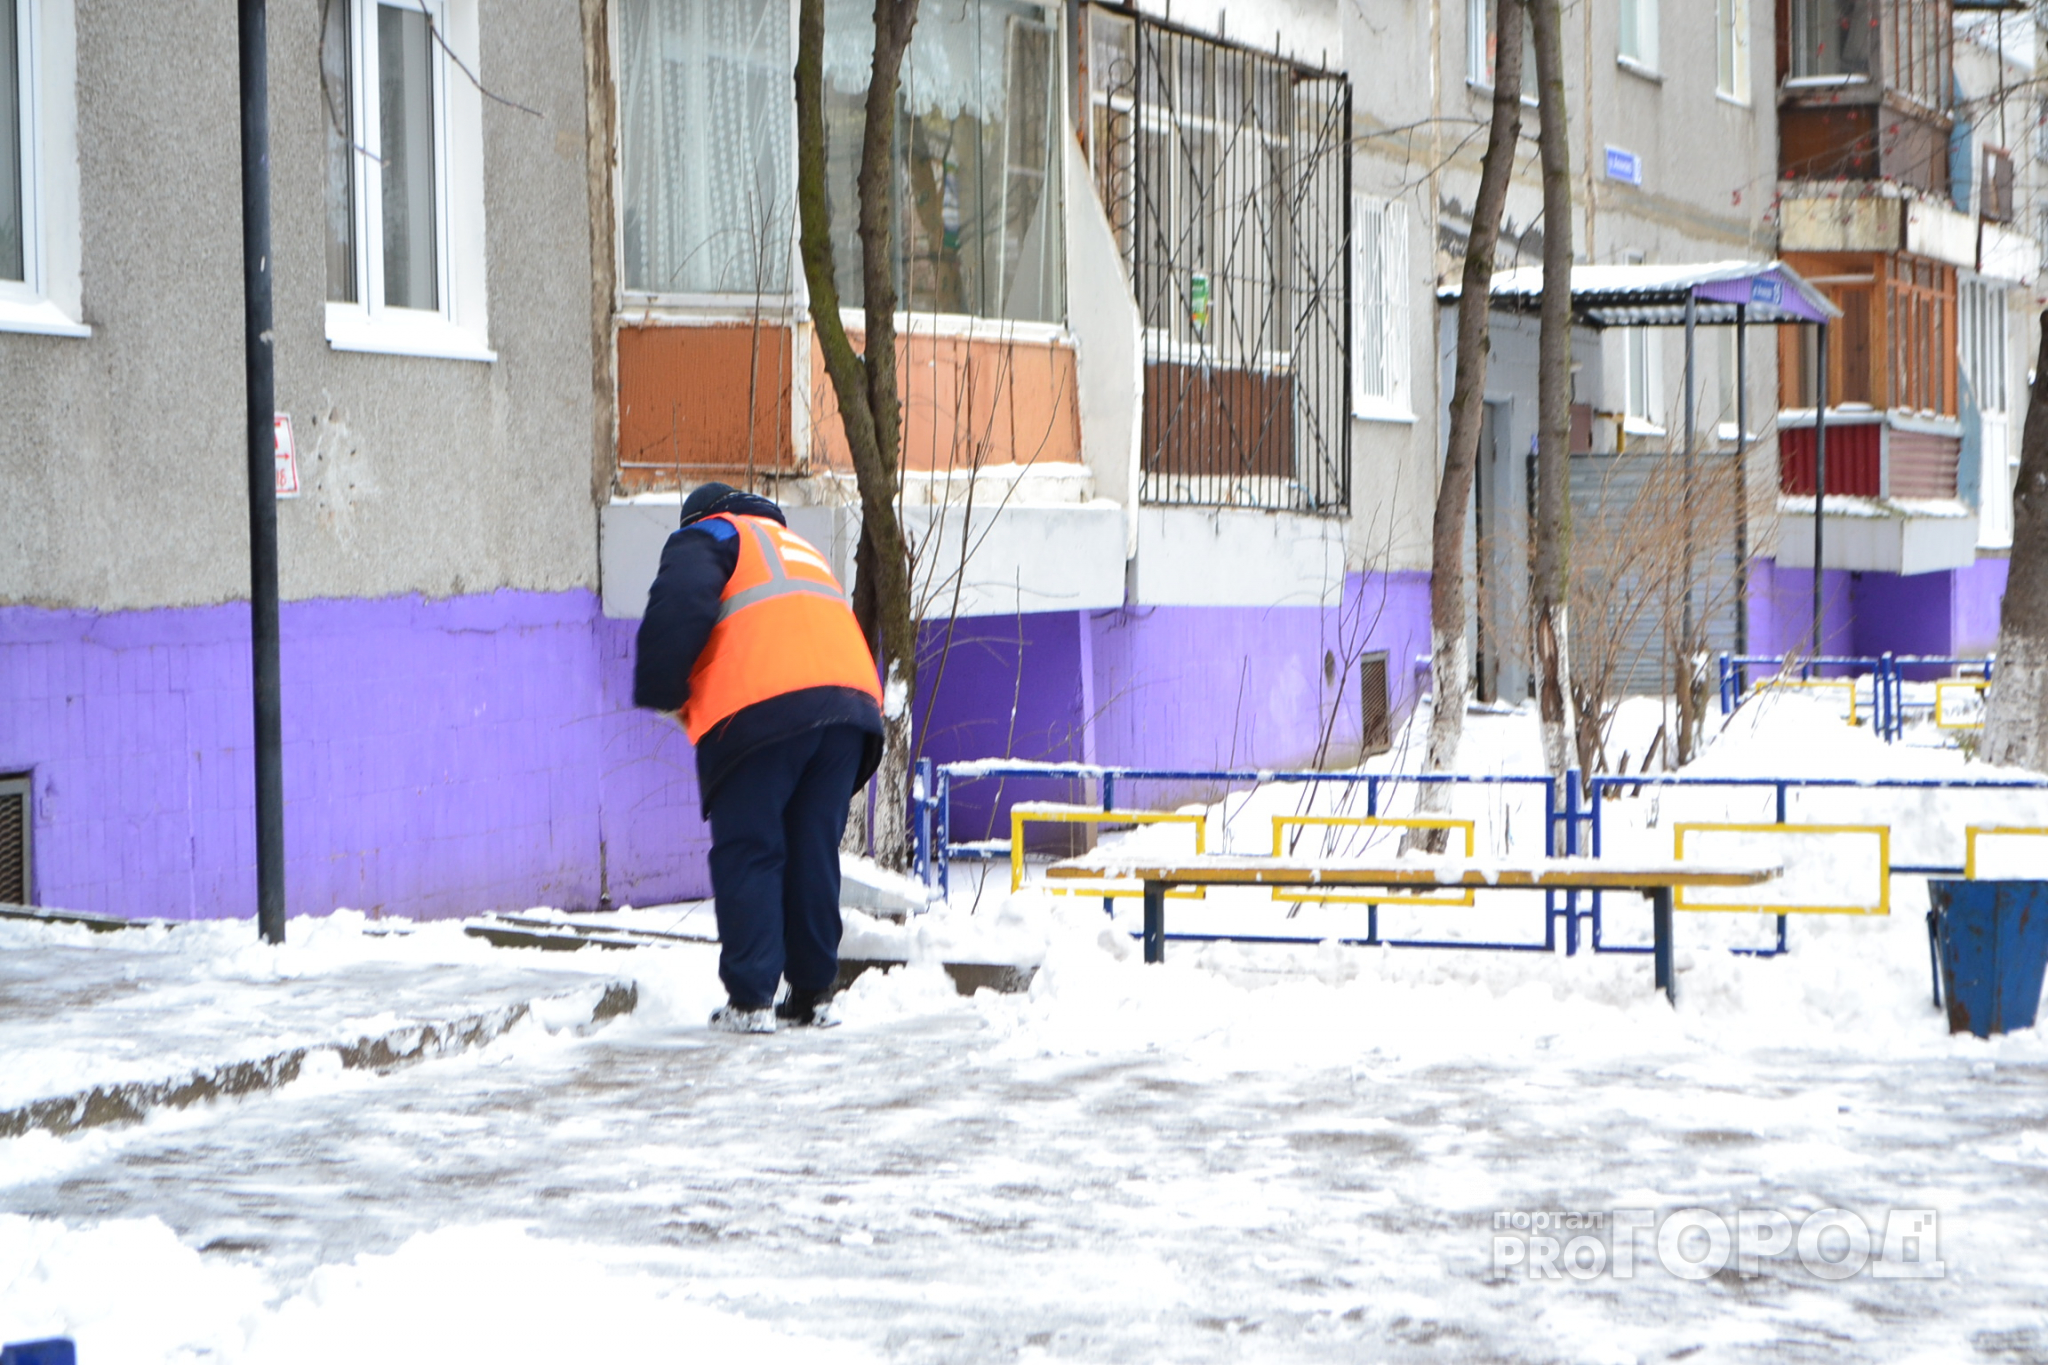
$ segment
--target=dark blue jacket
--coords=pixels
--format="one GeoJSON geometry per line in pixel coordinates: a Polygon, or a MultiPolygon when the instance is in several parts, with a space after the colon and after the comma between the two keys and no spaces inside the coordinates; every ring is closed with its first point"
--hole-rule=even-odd
{"type": "MultiPolygon", "coordinates": [[[[759,516],[787,524],[781,509],[769,499],[734,491],[691,516],[666,542],[637,638],[633,701],[635,706],[666,712],[678,711],[688,696],[688,680],[716,622],[725,586],[738,562],[738,534],[730,522],[705,520],[719,514],[759,516]]],[[[760,747],[811,729],[834,724],[852,725],[868,736],[867,752],[855,787],[866,783],[880,762],[883,720],[872,698],[852,688],[820,687],[783,694],[741,709],[712,728],[695,748],[702,807],[708,812],[718,788],[738,770],[746,756],[760,747]]]]}

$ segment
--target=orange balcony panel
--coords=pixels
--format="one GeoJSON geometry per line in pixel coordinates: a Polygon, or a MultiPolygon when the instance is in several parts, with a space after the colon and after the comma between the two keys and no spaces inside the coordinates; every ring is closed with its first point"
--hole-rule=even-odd
{"type": "MultiPolygon", "coordinates": [[[[903,401],[902,464],[909,471],[959,470],[1039,462],[1081,463],[1080,425],[1076,400],[1076,357],[1067,342],[921,334],[897,338],[898,372],[903,401]]],[[[812,458],[817,464],[845,472],[852,466],[832,386],[824,371],[820,346],[812,345],[812,458]]],[[[857,348],[865,342],[858,332],[851,337],[857,348]]]]}
{"type": "Polygon", "coordinates": [[[791,410],[792,331],[787,326],[736,324],[712,326],[622,326],[618,331],[619,481],[630,491],[687,488],[714,476],[738,483],[750,471],[788,471],[794,468],[791,410]]]}

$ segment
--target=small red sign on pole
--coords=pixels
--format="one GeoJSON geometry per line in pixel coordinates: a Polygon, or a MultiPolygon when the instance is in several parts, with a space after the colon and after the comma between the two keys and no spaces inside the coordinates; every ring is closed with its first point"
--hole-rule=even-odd
{"type": "Polygon", "coordinates": [[[275,416],[276,459],[276,496],[280,498],[296,497],[301,493],[294,437],[289,416],[278,412],[275,416]]]}

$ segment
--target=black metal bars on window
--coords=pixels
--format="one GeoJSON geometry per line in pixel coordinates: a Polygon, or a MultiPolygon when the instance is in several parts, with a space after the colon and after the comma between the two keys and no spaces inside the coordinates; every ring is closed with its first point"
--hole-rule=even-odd
{"type": "Polygon", "coordinates": [[[1349,83],[1345,78],[1119,10],[1090,9],[1090,133],[1099,189],[1130,271],[1143,326],[1142,499],[1149,503],[1245,507],[1337,514],[1350,502],[1349,83]]]}

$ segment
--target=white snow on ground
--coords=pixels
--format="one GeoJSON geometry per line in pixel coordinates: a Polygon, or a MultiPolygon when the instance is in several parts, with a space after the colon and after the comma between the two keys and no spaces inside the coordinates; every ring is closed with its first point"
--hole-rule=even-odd
{"type": "MultiPolygon", "coordinates": [[[[1007,869],[994,870],[979,900],[959,867],[954,905],[900,927],[849,915],[848,954],[908,956],[910,967],[863,976],[840,1000],[840,1029],[746,1040],[707,1033],[701,1020],[720,998],[710,946],[546,959],[638,979],[641,1009],[586,1038],[526,1024],[482,1050],[383,1076],[325,1069],[276,1094],[159,1115],[132,1127],[0,1141],[0,1340],[73,1331],[84,1361],[451,1359],[1709,1361],[2020,1361],[2048,1356],[2048,1043],[2034,1030],[1988,1041],[1951,1037],[1930,1004],[1921,879],[1895,877],[1890,916],[1799,916],[1786,958],[1737,958],[1721,945],[1769,942],[1772,921],[1752,915],[1680,915],[1678,1008],[1653,993],[1646,957],[1180,943],[1154,968],[1095,899],[1007,892],[1007,869]],[[1890,1209],[1937,1211],[1942,1278],[1823,1280],[1783,1253],[1694,1282],[1640,1264],[1634,1277],[1532,1278],[1494,1262],[1501,1214],[1697,1207],[1715,1212],[1853,1210],[1880,1230],[1890,1209]],[[1042,961],[1028,995],[957,997],[940,960],[1042,961]]],[[[1818,699],[1786,695],[1739,715],[1693,770],[1804,776],[1989,775],[1952,752],[1885,749],[1818,699]]],[[[1794,799],[1793,819],[1892,822],[1895,861],[1960,861],[1962,823],[2048,824],[2048,797],[2036,792],[1941,797],[1864,788],[1794,799]]],[[[1669,858],[1675,819],[1770,818],[1769,796],[1645,792],[1610,811],[1609,845],[1669,858]]],[[[1171,903],[1169,920],[1300,936],[1359,933],[1363,907],[1289,909],[1250,894],[1171,903]]],[[[1540,937],[1537,903],[1503,894],[1473,910],[1385,910],[1384,932],[1540,937]]],[[[1259,849],[1304,791],[1276,784],[1207,809],[1211,848],[1259,849]]],[[[1534,720],[1521,713],[1472,716],[1466,771],[1537,771],[1534,720]]],[[[1528,799],[1474,788],[1458,798],[1495,851],[1531,852],[1528,799]]],[[[295,920],[293,952],[339,958],[427,952],[338,917],[325,932],[295,920]]],[[[242,925],[196,926],[190,941],[261,958],[242,925]]],[[[1641,906],[1611,898],[1609,941],[1644,941],[1641,906]]],[[[37,927],[7,941],[16,952],[71,940],[37,927]]],[[[694,923],[705,916],[679,906],[638,915],[694,923]]],[[[1625,715],[1633,753],[1656,722],[1625,715]]],[[[1175,848],[1185,829],[1131,833],[1175,848]]]]}

